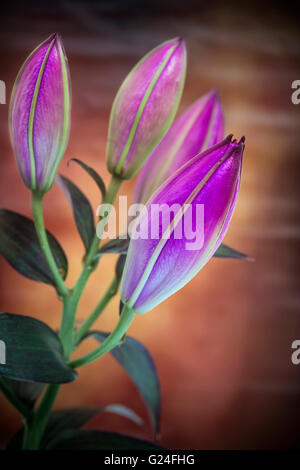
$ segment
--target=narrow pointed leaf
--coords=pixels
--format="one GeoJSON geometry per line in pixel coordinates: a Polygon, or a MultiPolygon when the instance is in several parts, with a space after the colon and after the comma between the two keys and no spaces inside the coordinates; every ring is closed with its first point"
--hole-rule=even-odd
{"type": "Polygon", "coordinates": [[[106,243],[99,249],[98,253],[102,254],[106,253],[110,253],[125,254],[127,253],[130,241],[130,238],[128,237],[125,239],[119,237],[114,239],[113,239],[106,243]]]}
{"type": "MultiPolygon", "coordinates": [[[[160,388],[159,380],[156,368],[153,360],[150,354],[144,345],[133,337],[126,336],[122,344],[111,351],[112,355],[125,370],[135,384],[147,407],[156,433],[159,431],[160,419],[160,409],[161,405],[160,388]]],[[[92,331],[87,334],[85,338],[92,337],[102,343],[109,335],[109,333],[98,331],[92,331]]]]}
{"type": "Polygon", "coordinates": [[[112,451],[121,450],[158,450],[162,448],[150,442],[119,434],[95,430],[69,430],[71,431],[66,431],[56,437],[57,438],[48,445],[47,449],[64,450],[114,450],[112,451]]]}
{"type": "Polygon", "coordinates": [[[75,221],[79,234],[83,242],[86,252],[88,251],[94,237],[95,233],[95,228],[92,208],[89,201],[79,188],[72,182],[67,178],[59,174],[56,178],[56,182],[60,188],[64,193],[69,201],[72,208],[75,221]]]}
{"type": "Polygon", "coordinates": [[[56,438],[58,434],[64,431],[74,429],[78,429],[85,424],[97,414],[101,410],[95,407],[93,408],[76,408],[54,411],[50,416],[45,432],[42,444],[43,447],[46,447],[49,442],[56,438]]]}
{"type": "Polygon", "coordinates": [[[93,179],[97,185],[102,195],[102,199],[104,199],[106,192],[105,184],[100,175],[92,168],[80,160],[75,158],[71,159],[71,161],[73,161],[80,165],[93,179]]]}
{"type": "Polygon", "coordinates": [[[123,272],[126,260],[126,255],[122,254],[120,255],[119,256],[116,265],[116,270],[115,268],[117,280],[120,282],[123,272]]]}
{"type": "MultiPolygon", "coordinates": [[[[12,211],[4,209],[0,209],[0,253],[15,270],[24,276],[30,279],[55,286],[55,282],[48,266],[47,262],[41,249],[34,225],[33,220],[12,211]]],[[[57,265],[64,279],[66,278],[68,267],[67,258],[61,246],[51,233],[47,232],[49,243],[57,265]]]]}
{"type": "MultiPolygon", "coordinates": [[[[97,414],[103,412],[108,412],[120,415],[129,419],[139,425],[143,424],[142,419],[130,409],[122,405],[112,404],[102,408],[74,408],[55,411],[51,414],[47,424],[41,444],[42,449],[47,447],[57,436],[65,431],[79,429],[89,421],[97,414]]],[[[24,427],[23,427],[17,431],[7,444],[6,450],[14,450],[21,449],[23,439],[24,427]]]]}
{"type": "Polygon", "coordinates": [[[0,324],[1,340],[4,342],[6,350],[6,364],[0,364],[0,375],[13,379],[44,383],[53,383],[57,384],[70,382],[76,379],[77,373],[67,365],[64,358],[63,349],[61,342],[57,334],[44,323],[34,318],[10,313],[0,313],[0,324]]]}
{"type": "Polygon", "coordinates": [[[241,259],[250,260],[251,258],[244,254],[232,248],[227,245],[223,244],[221,244],[219,248],[217,250],[214,255],[214,257],[224,258],[228,258],[241,259]]]}
{"type": "MultiPolygon", "coordinates": [[[[45,448],[51,440],[55,439],[58,434],[71,429],[77,429],[81,427],[100,411],[98,408],[73,408],[71,409],[54,411],[50,416],[47,424],[41,444],[41,448],[45,448]]],[[[23,427],[17,431],[7,444],[6,450],[14,450],[21,449],[23,439],[24,427],[23,427]]]]}
{"type": "MultiPolygon", "coordinates": [[[[16,380],[7,378],[3,378],[8,386],[22,403],[30,409],[32,409],[36,401],[40,395],[45,385],[44,383],[30,382],[20,380],[16,380]]],[[[1,331],[0,336],[1,338],[1,331]]]]}

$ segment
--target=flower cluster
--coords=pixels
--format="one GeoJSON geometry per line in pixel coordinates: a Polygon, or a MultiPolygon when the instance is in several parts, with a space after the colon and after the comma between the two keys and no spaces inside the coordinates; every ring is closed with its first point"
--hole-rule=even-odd
{"type": "MultiPolygon", "coordinates": [[[[224,140],[224,117],[218,91],[212,90],[198,100],[173,122],[180,100],[184,84],[186,67],[186,52],[184,40],[175,38],[160,45],[146,55],[133,69],[124,81],[117,94],[113,104],[110,119],[107,144],[107,165],[110,172],[121,180],[131,178],[142,167],[136,186],[134,198],[135,202],[151,204],[183,205],[189,203],[192,211],[194,205],[203,204],[205,212],[204,243],[201,249],[191,252],[186,251],[184,237],[180,240],[171,236],[167,242],[162,235],[159,240],[131,239],[121,286],[121,300],[137,312],[146,312],[187,283],[213,255],[223,240],[233,213],[239,188],[244,141],[237,142],[230,136],[224,140]]],[[[61,40],[57,35],[53,35],[34,50],[21,69],[12,94],[10,109],[10,133],[20,173],[26,185],[33,191],[46,192],[51,188],[58,165],[66,148],[70,125],[70,82],[67,62],[61,40]]],[[[182,215],[174,213],[168,229],[171,234],[182,215]]],[[[142,217],[138,222],[151,224],[151,219],[142,217]]]]}
{"type": "MultiPolygon", "coordinates": [[[[213,89],[200,98],[173,122],[184,86],[186,67],[186,50],[184,41],[178,38],[164,42],[141,59],[124,81],[117,94],[111,110],[107,143],[107,167],[112,177],[107,188],[99,174],[84,162],[75,160],[96,183],[102,195],[102,203],[96,232],[92,207],[84,193],[67,177],[55,173],[67,147],[70,125],[71,94],[68,64],[60,36],[54,34],[34,50],[25,62],[17,77],[10,100],[9,127],[14,153],[22,179],[31,192],[33,220],[9,210],[0,209],[0,253],[14,269],[31,280],[45,283],[54,287],[62,304],[62,316],[59,334],[34,317],[5,312],[0,314],[1,345],[6,348],[0,359],[0,390],[24,417],[25,428],[12,439],[11,447],[15,449],[23,435],[23,449],[70,449],[80,443],[82,449],[103,449],[106,442],[109,449],[156,449],[156,445],[125,436],[97,431],[76,429],[93,416],[94,411],[87,409],[64,411],[52,416],[53,422],[59,419],[57,434],[47,422],[60,385],[76,379],[78,368],[110,352],[131,377],[147,406],[155,431],[158,436],[160,415],[160,386],[154,362],[144,345],[126,333],[135,315],[146,313],[187,284],[213,256],[246,257],[222,243],[234,211],[240,185],[244,138],[238,141],[230,135],[224,139],[224,117],[219,94],[213,89]],[[84,246],[82,271],[72,288],[67,287],[68,260],[62,247],[53,235],[46,230],[43,213],[43,198],[55,180],[70,202],[78,231],[84,246]],[[140,169],[134,195],[134,204],[144,208],[134,220],[130,241],[121,237],[98,246],[122,181],[134,176],[140,169]],[[114,277],[107,291],[80,327],[76,329],[76,315],[78,304],[91,274],[97,269],[101,256],[111,252],[119,254],[114,277]],[[120,319],[111,333],[91,329],[108,303],[118,292],[120,286],[120,319]],[[72,353],[83,340],[91,336],[101,344],[86,355],[72,360],[72,353]],[[196,248],[190,235],[196,238],[196,248]],[[146,233],[152,236],[139,236],[146,233]]],[[[123,415],[137,423],[142,421],[134,412],[120,405],[109,405],[105,410],[123,415]]]]}

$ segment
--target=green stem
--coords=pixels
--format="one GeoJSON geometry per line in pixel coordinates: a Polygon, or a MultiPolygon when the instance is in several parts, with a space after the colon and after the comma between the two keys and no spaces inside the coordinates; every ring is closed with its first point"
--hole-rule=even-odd
{"type": "MultiPolygon", "coordinates": [[[[42,210],[42,205],[43,195],[32,192],[32,210],[37,233],[43,251],[56,284],[57,289],[63,300],[63,312],[60,330],[60,336],[64,349],[66,359],[69,359],[74,347],[74,338],[73,338],[75,318],[77,307],[83,291],[88,280],[95,267],[93,265],[100,241],[96,232],[93,240],[82,271],[72,291],[68,290],[58,269],[50,248],[45,228],[42,210]]],[[[30,418],[26,421],[23,445],[23,449],[38,449],[49,418],[50,413],[61,385],[49,385],[37,409],[30,418]]],[[[110,184],[103,202],[105,204],[113,204],[118,191],[122,183],[122,179],[116,176],[112,176],[110,184]]]]}
{"type": "Polygon", "coordinates": [[[116,294],[118,290],[120,280],[115,276],[109,287],[100,301],[91,314],[78,329],[75,334],[74,343],[78,344],[85,335],[90,328],[99,317],[102,313],[110,301],[116,294]]]}
{"type": "Polygon", "coordinates": [[[69,365],[74,368],[80,367],[94,361],[102,356],[106,353],[110,351],[121,343],[123,338],[127,331],[135,315],[134,310],[129,307],[124,305],[119,321],[116,327],[113,331],[98,348],[76,360],[70,362],[69,365]]]}
{"type": "Polygon", "coordinates": [[[10,388],[0,376],[0,390],[1,390],[3,394],[8,400],[24,417],[28,417],[31,413],[29,409],[20,401],[10,388]]]}
{"type": "MultiPolygon", "coordinates": [[[[65,301],[65,305],[60,332],[60,337],[63,344],[64,344],[66,357],[69,357],[72,352],[74,343],[73,338],[73,333],[75,321],[76,310],[83,291],[90,276],[94,269],[93,265],[95,256],[97,253],[100,241],[100,240],[96,232],[89,251],[85,261],[84,267],[72,291],[72,293],[69,299],[65,301]]],[[[123,180],[113,175],[104,199],[102,204],[109,204],[112,206],[115,200],[118,191],[123,181],[123,180]]]]}
{"type": "Polygon", "coordinates": [[[52,408],[60,388],[60,385],[54,384],[48,386],[42,399],[37,409],[31,418],[27,419],[25,424],[23,444],[23,449],[30,450],[38,450],[52,409],[52,408]]]}
{"type": "Polygon", "coordinates": [[[67,296],[69,295],[69,291],[65,284],[61,274],[58,268],[50,247],[47,235],[44,222],[42,206],[43,199],[43,195],[32,191],[32,211],[36,230],[40,243],[43,252],[45,256],[50,270],[54,279],[58,293],[63,297],[67,296]]]}

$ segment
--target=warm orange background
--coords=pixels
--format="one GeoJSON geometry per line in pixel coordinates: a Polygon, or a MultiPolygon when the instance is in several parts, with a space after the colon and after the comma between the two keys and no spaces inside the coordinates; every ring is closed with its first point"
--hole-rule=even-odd
{"type": "MultiPolygon", "coordinates": [[[[247,137],[240,197],[226,242],[254,257],[255,263],[213,259],[192,282],[149,314],[137,318],[129,333],[144,342],[151,352],[157,365],[162,385],[162,444],[170,448],[241,448],[286,447],[298,444],[300,417],[300,366],[292,366],[290,358],[292,341],[300,338],[299,295],[299,125],[300,107],[291,103],[291,82],[300,78],[300,48],[297,17],[294,13],[257,4],[250,11],[215,2],[204,8],[194,1],[174,2],[138,2],[102,2],[96,7],[85,2],[52,4],[28,2],[14,10],[7,6],[1,17],[0,64],[0,79],[6,82],[9,96],[18,69],[29,52],[51,33],[57,31],[62,35],[71,67],[73,94],[72,130],[68,149],[60,167],[62,173],[74,179],[89,196],[95,209],[99,201],[97,188],[79,167],[66,165],[68,158],[77,157],[97,169],[108,183],[109,177],[105,164],[105,143],[110,106],[120,83],[139,58],[160,42],[179,35],[186,39],[188,51],[188,70],[181,110],[214,86],[220,91],[226,114],[226,132],[247,137]]],[[[77,382],[63,387],[56,404],[56,408],[114,403],[126,404],[147,419],[143,404],[130,380],[110,356],[81,369],[77,382]]],[[[57,329],[60,321],[60,303],[51,287],[35,283],[20,276],[1,259],[1,310],[35,316],[57,329]]],[[[65,247],[70,266],[67,283],[70,287],[78,275],[81,263],[82,248],[67,201],[55,186],[47,196],[45,206],[47,225],[65,247]]],[[[8,106],[0,105],[0,146],[1,150],[0,205],[30,216],[29,193],[24,187],[17,172],[9,141],[7,125],[8,106]]],[[[100,268],[91,278],[79,308],[78,319],[84,318],[95,305],[112,278],[115,256],[103,257],[100,268]]],[[[126,420],[110,415],[100,415],[91,425],[151,439],[150,424],[141,429],[126,420]]],[[[20,425],[20,418],[4,398],[0,397],[0,441],[5,441],[20,425]]],[[[118,299],[114,299],[96,326],[109,331],[118,319],[118,299]]],[[[134,181],[123,185],[121,194],[132,194],[134,181]]],[[[93,346],[87,343],[81,353],[93,346]]]]}

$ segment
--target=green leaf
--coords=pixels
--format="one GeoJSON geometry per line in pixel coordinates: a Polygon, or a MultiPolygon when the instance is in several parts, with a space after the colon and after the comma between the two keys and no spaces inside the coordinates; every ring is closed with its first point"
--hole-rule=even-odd
{"type": "MultiPolygon", "coordinates": [[[[98,251],[96,258],[103,254],[108,253],[127,254],[130,241],[129,235],[126,239],[118,237],[118,238],[111,240],[102,246],[98,251]]],[[[215,252],[214,256],[224,258],[237,258],[249,260],[253,260],[252,258],[222,243],[216,252],[215,252]]]]}
{"type": "MultiPolygon", "coordinates": [[[[26,406],[30,409],[32,409],[36,401],[40,395],[45,385],[44,383],[32,382],[25,381],[19,380],[14,380],[6,377],[5,379],[3,376],[3,379],[19,400],[26,406]]],[[[1,331],[0,334],[1,337],[1,331]]]]}
{"type": "Polygon", "coordinates": [[[253,259],[244,254],[222,243],[213,256],[215,257],[224,258],[229,258],[240,259],[251,260],[253,259]]]}
{"type": "MultiPolygon", "coordinates": [[[[126,336],[122,344],[111,351],[112,355],[125,370],[134,382],[147,407],[156,433],[159,431],[160,419],[160,408],[161,404],[160,387],[157,371],[153,360],[150,354],[143,344],[134,338],[126,336]]],[[[93,337],[101,343],[109,336],[109,333],[98,331],[91,331],[83,338],[93,337]]]]}
{"type": "MultiPolygon", "coordinates": [[[[73,409],[61,410],[51,413],[47,424],[45,430],[40,448],[44,448],[59,434],[66,430],[77,429],[81,427],[100,411],[98,408],[75,408],[73,409]]],[[[6,450],[14,450],[21,449],[23,440],[24,426],[12,436],[6,447],[6,450]]]]}
{"type": "Polygon", "coordinates": [[[118,280],[118,282],[120,282],[123,272],[125,265],[126,259],[126,255],[120,255],[118,258],[116,265],[116,270],[115,268],[116,274],[116,276],[118,280]]]}
{"type": "Polygon", "coordinates": [[[44,323],[34,318],[10,313],[0,313],[0,336],[6,347],[6,364],[0,364],[0,375],[13,379],[45,383],[54,383],[58,384],[74,381],[77,375],[75,371],[66,364],[64,357],[62,344],[57,334],[44,323]]]}
{"type": "Polygon", "coordinates": [[[162,448],[150,442],[119,434],[95,430],[68,430],[57,436],[57,438],[48,445],[47,449],[64,450],[143,450],[157,450],[162,448]]]}
{"type": "Polygon", "coordinates": [[[127,254],[128,249],[129,245],[130,239],[129,237],[125,239],[118,237],[118,238],[111,240],[103,245],[99,250],[98,252],[99,254],[110,253],[123,254],[127,254]]]}
{"type": "Polygon", "coordinates": [[[119,307],[119,317],[121,315],[124,305],[122,300],[120,298],[119,307]]]}
{"type": "Polygon", "coordinates": [[[94,180],[99,188],[102,195],[102,199],[104,199],[106,192],[105,184],[100,176],[96,171],[86,164],[80,160],[74,158],[70,160],[73,161],[80,165],[94,180]]]}
{"type": "Polygon", "coordinates": [[[75,221],[77,228],[87,253],[93,240],[95,233],[95,228],[92,208],[89,201],[79,188],[72,182],[67,178],[61,175],[56,175],[55,181],[66,196],[69,201],[72,208],[75,221]]]}
{"type": "MultiPolygon", "coordinates": [[[[129,419],[139,425],[143,424],[142,419],[130,409],[122,405],[112,404],[102,408],[75,408],[56,411],[51,414],[48,421],[41,444],[41,449],[45,448],[60,434],[65,431],[70,430],[79,429],[97,414],[103,412],[108,412],[120,415],[129,419]]],[[[14,450],[21,449],[23,439],[24,427],[23,427],[15,433],[6,446],[6,450],[14,450]]]]}
{"type": "Polygon", "coordinates": [[[99,408],[74,408],[72,409],[60,410],[56,411],[51,414],[46,428],[45,433],[43,438],[42,447],[46,447],[50,441],[54,440],[58,434],[64,431],[73,429],[77,429],[81,427],[96,415],[100,411],[99,408]]]}
{"type": "MultiPolygon", "coordinates": [[[[4,209],[0,209],[0,253],[15,270],[27,278],[55,286],[55,282],[48,266],[47,262],[41,249],[34,225],[32,220],[12,211],[4,209]]],[[[64,279],[66,278],[68,267],[67,258],[62,248],[55,238],[47,231],[49,243],[57,265],[64,279]]]]}

